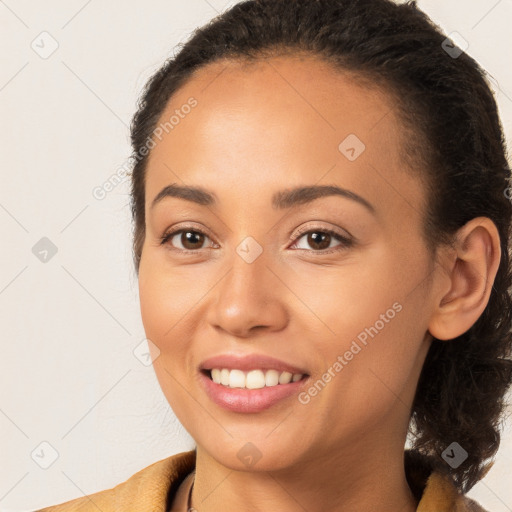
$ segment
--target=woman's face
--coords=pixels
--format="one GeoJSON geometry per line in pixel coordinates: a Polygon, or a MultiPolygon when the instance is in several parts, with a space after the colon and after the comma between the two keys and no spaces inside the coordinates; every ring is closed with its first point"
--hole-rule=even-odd
{"type": "Polygon", "coordinates": [[[399,155],[401,131],[390,100],[375,90],[366,89],[313,58],[280,57],[245,66],[231,62],[217,62],[202,69],[169,101],[149,159],[145,194],[146,234],[138,276],[143,326],[152,346],[155,372],[167,400],[200,449],[225,466],[241,469],[249,465],[247,455],[258,460],[255,470],[275,470],[349,451],[360,459],[370,458],[376,450],[402,450],[416,385],[431,339],[427,329],[434,304],[431,278],[438,274],[421,234],[426,200],[421,182],[409,172],[399,155]],[[223,372],[221,378],[232,379],[228,386],[210,381],[205,368],[253,370],[248,380],[260,387],[265,376],[272,385],[286,367],[307,376],[292,383],[255,389],[237,389],[237,381],[247,373],[223,372]],[[169,193],[152,205],[159,193],[171,184],[202,189],[203,195],[169,193]],[[316,192],[290,194],[295,188],[337,186],[342,192],[322,195],[316,192]],[[267,356],[281,363],[261,360],[208,362],[214,356],[238,357],[267,356]],[[161,238],[177,231],[162,244],[161,238]]]}

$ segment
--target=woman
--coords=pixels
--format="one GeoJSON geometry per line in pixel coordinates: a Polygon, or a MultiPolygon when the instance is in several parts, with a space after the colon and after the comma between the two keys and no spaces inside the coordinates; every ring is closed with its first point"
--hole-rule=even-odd
{"type": "Polygon", "coordinates": [[[197,443],[196,449],[153,463],[117,487],[43,510],[220,511],[244,510],[417,511],[485,510],[464,494],[484,476],[499,445],[498,421],[505,407],[504,396],[512,381],[510,267],[509,252],[512,207],[507,197],[509,170],[495,101],[479,65],[443,35],[414,4],[396,5],[387,0],[251,0],[239,3],[201,29],[149,80],[132,123],[133,169],[134,263],[138,273],[142,318],[159,383],[177,417],[197,443]],[[413,447],[403,451],[408,433],[413,447]]]}

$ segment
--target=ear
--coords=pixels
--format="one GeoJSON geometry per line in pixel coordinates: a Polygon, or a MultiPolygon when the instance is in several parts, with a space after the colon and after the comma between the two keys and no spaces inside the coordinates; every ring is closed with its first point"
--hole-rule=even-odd
{"type": "Polygon", "coordinates": [[[500,239],[498,231],[494,223],[488,217],[479,217],[471,220],[457,231],[452,256],[445,267],[447,280],[445,288],[436,298],[436,302],[429,326],[429,332],[436,338],[442,340],[453,339],[469,330],[482,314],[488,302],[501,257],[500,239]]]}

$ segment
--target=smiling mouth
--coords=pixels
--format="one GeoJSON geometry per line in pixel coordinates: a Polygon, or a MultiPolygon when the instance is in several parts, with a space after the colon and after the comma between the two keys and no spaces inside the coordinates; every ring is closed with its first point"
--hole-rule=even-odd
{"type": "Polygon", "coordinates": [[[216,368],[200,370],[202,373],[215,383],[229,388],[258,389],[280,386],[300,381],[308,377],[308,374],[294,373],[272,369],[256,369],[248,371],[243,371],[239,369],[216,368]]]}

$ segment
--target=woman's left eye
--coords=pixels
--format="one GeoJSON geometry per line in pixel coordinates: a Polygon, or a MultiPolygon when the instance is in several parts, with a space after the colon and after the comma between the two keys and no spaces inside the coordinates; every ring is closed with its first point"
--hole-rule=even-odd
{"type": "MultiPolygon", "coordinates": [[[[314,248],[313,252],[318,252],[325,254],[344,249],[353,245],[353,240],[332,230],[326,229],[309,229],[311,230],[301,232],[299,236],[295,238],[292,247],[303,250],[309,250],[309,247],[296,247],[298,243],[302,238],[307,237],[305,242],[314,248]],[[333,250],[325,250],[332,248],[332,242],[336,240],[340,242],[333,250]]],[[[205,233],[197,229],[184,228],[164,234],[161,238],[161,245],[169,244],[171,248],[181,252],[189,252],[203,249],[203,245],[206,239],[210,239],[205,233]],[[176,247],[172,241],[176,238],[182,247],[176,247]]]]}
{"type": "MultiPolygon", "coordinates": [[[[350,246],[353,245],[353,240],[335,231],[327,229],[311,229],[302,233],[295,239],[300,241],[302,238],[306,237],[306,243],[320,250],[312,251],[315,252],[319,252],[325,254],[341,250],[350,246]],[[332,250],[327,251],[324,249],[332,249],[331,243],[335,240],[337,240],[341,243],[332,250]]],[[[299,249],[308,250],[308,247],[298,247],[299,249]]],[[[297,245],[297,241],[296,243],[293,245],[297,245]]]]}

